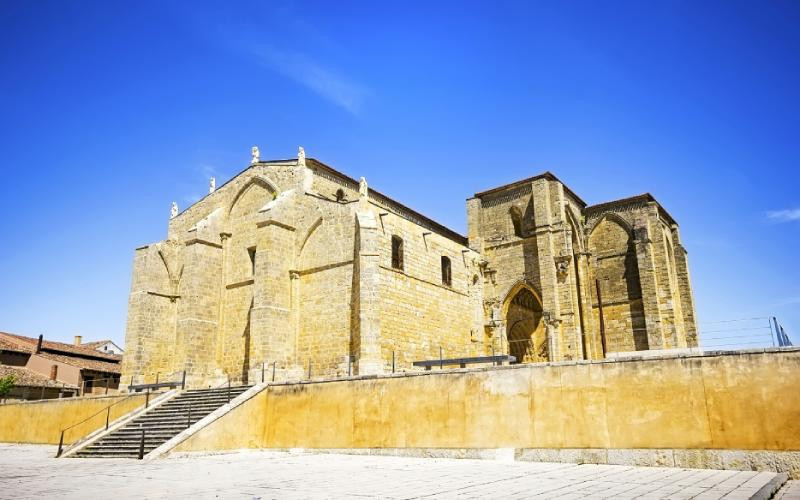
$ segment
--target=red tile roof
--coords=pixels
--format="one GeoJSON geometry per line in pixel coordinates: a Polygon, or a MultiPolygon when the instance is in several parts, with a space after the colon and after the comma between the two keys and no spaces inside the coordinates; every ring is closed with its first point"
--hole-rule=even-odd
{"type": "Polygon", "coordinates": [[[35,355],[48,359],[61,362],[83,369],[92,370],[102,372],[117,374],[121,374],[121,364],[119,363],[108,362],[65,355],[46,352],[41,352],[35,355]]]}
{"type": "Polygon", "coordinates": [[[4,332],[0,332],[0,350],[12,351],[33,354],[83,369],[115,374],[120,374],[122,356],[101,352],[88,347],[44,340],[42,344],[42,350],[36,354],[38,339],[4,332]]]}
{"type": "Polygon", "coordinates": [[[6,339],[0,334],[0,350],[27,353],[31,352],[27,346],[20,346],[18,342],[12,342],[6,339]]]}
{"type": "Polygon", "coordinates": [[[76,386],[52,380],[38,373],[26,369],[22,367],[16,367],[4,365],[0,365],[0,377],[4,377],[12,374],[15,378],[14,385],[25,387],[62,387],[76,389],[76,386]]]}
{"type": "MultiPolygon", "coordinates": [[[[58,342],[43,340],[42,349],[56,354],[75,355],[85,357],[89,357],[107,361],[113,363],[120,363],[122,356],[101,352],[88,347],[58,342]]],[[[5,332],[0,332],[0,348],[8,350],[18,350],[18,352],[26,352],[31,353],[35,352],[39,339],[5,332]],[[11,344],[12,347],[7,349],[1,344],[11,344]]]]}

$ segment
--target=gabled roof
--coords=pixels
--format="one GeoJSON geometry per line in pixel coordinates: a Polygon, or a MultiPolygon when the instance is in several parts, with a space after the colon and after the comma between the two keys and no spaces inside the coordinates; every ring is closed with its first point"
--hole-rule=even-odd
{"type": "Polygon", "coordinates": [[[29,353],[31,352],[27,345],[20,345],[19,343],[8,340],[3,337],[0,331],[0,351],[7,351],[25,353],[29,353]]]}
{"type": "Polygon", "coordinates": [[[14,385],[24,387],[51,387],[58,388],[63,387],[68,388],[77,389],[77,386],[52,380],[40,374],[21,367],[17,367],[4,365],[0,365],[0,377],[4,377],[12,374],[15,378],[14,385]]]}
{"type": "Polygon", "coordinates": [[[86,347],[91,349],[96,350],[100,347],[109,343],[121,350],[121,348],[115,344],[111,339],[107,339],[105,340],[87,342],[81,343],[81,347],[86,347]]]}
{"type": "MultiPolygon", "coordinates": [[[[43,340],[42,345],[42,352],[71,357],[119,364],[122,358],[122,356],[100,352],[88,347],[58,342],[43,340]]],[[[0,332],[0,349],[20,352],[35,353],[38,343],[38,338],[34,338],[5,332],[0,332]]]]}
{"type": "MultiPolygon", "coordinates": [[[[380,192],[369,186],[369,196],[374,200],[397,212],[416,223],[452,240],[467,247],[468,242],[466,237],[380,192]]],[[[358,190],[359,181],[312,157],[306,157],[306,164],[308,168],[324,171],[342,180],[354,190],[358,190]]],[[[292,159],[274,160],[263,160],[251,164],[216,188],[214,192],[218,191],[242,174],[254,167],[268,165],[297,165],[297,158],[292,159]]],[[[178,217],[195,205],[214,193],[209,193],[187,207],[179,213],[178,217]]]]}
{"type": "Polygon", "coordinates": [[[655,198],[651,193],[644,193],[642,194],[589,206],[585,208],[587,215],[634,204],[649,203],[655,203],[658,207],[661,216],[670,224],[677,224],[674,219],[655,198]]]}
{"type": "Polygon", "coordinates": [[[473,198],[482,198],[486,196],[527,184],[539,179],[545,179],[558,182],[563,185],[565,191],[581,204],[586,207],[586,203],[570,189],[568,188],[566,184],[549,171],[542,172],[543,173],[524,179],[500,186],[481,192],[475,194],[473,198]]]}
{"type": "MultiPolygon", "coordinates": [[[[397,212],[404,217],[420,225],[438,233],[462,245],[467,246],[468,242],[466,237],[411,208],[378,191],[371,187],[368,187],[369,195],[373,200],[378,202],[397,212]]],[[[310,167],[325,171],[348,183],[353,190],[358,190],[359,181],[314,158],[306,158],[306,164],[310,167]]]]}

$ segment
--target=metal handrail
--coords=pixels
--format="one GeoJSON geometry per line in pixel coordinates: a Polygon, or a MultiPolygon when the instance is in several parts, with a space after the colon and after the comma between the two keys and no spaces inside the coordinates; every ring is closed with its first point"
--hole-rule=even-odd
{"type": "MultiPolygon", "coordinates": [[[[167,380],[171,379],[174,375],[178,375],[182,374],[185,378],[185,370],[175,370],[177,371],[163,373],[159,372],[156,372],[155,377],[155,381],[154,383],[158,384],[160,379],[163,374],[167,380]]],[[[134,384],[134,379],[141,377],[146,380],[146,377],[142,375],[132,375],[128,384],[128,386],[151,385],[144,382],[138,384],[134,384]]]]}
{"type": "Polygon", "coordinates": [[[85,385],[90,381],[93,385],[94,389],[94,384],[98,382],[105,381],[105,385],[104,386],[105,390],[105,394],[108,394],[109,385],[109,381],[115,381],[119,384],[121,380],[118,378],[111,377],[111,378],[85,380],[80,383],[79,390],[82,396],[86,391],[85,385]]]}
{"type": "Polygon", "coordinates": [[[57,458],[61,456],[63,449],[63,445],[65,432],[90,420],[100,414],[106,411],[106,429],[108,429],[110,420],[110,409],[114,406],[127,400],[135,396],[139,396],[139,394],[129,394],[129,395],[120,400],[113,403],[93,414],[83,420],[65,428],[61,429],[61,432],[58,450],[56,457],[57,458]]]}
{"type": "MultiPolygon", "coordinates": [[[[176,388],[179,386],[183,389],[185,389],[186,375],[185,369],[182,373],[182,377],[181,381],[158,382],[158,374],[155,383],[145,384],[132,384],[128,386],[128,391],[138,391],[145,390],[149,391],[152,389],[156,389],[168,387],[169,388],[176,388]]],[[[181,373],[180,371],[175,373],[181,373]]]]}

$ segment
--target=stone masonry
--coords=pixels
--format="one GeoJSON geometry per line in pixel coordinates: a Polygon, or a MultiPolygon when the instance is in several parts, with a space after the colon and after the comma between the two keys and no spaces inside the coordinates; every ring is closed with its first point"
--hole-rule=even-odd
{"type": "Polygon", "coordinates": [[[409,369],[415,360],[508,353],[515,356],[519,363],[602,358],[612,353],[698,346],[687,258],[674,219],[648,194],[589,207],[550,172],[480,193],[467,201],[468,239],[431,220],[330,167],[305,155],[302,149],[297,159],[261,161],[255,148],[251,166],[179,214],[174,208],[166,240],[135,249],[122,383],[162,380],[186,371],[189,386],[208,385],[226,380],[253,381],[265,364],[286,376],[340,376],[350,373],[363,375],[409,369]]]}

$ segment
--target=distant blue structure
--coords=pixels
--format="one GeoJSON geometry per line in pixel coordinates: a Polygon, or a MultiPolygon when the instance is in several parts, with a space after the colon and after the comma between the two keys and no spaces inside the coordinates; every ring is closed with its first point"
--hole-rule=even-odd
{"type": "Polygon", "coordinates": [[[787,347],[793,345],[788,336],[785,332],[782,326],[777,323],[776,317],[772,317],[772,321],[774,325],[779,347],[787,347]]]}

